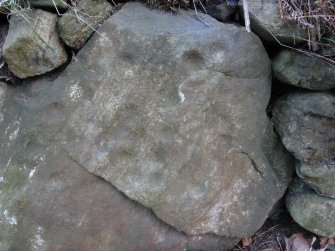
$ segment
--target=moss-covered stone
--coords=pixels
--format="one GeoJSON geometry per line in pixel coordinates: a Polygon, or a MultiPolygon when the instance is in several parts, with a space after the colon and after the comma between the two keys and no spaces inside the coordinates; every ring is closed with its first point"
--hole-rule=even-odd
{"type": "Polygon", "coordinates": [[[58,28],[59,34],[62,40],[70,47],[74,49],[79,49],[83,46],[87,39],[91,36],[101,23],[106,20],[110,13],[112,7],[107,1],[103,0],[81,0],[76,8],[68,10],[60,19],[58,23],[58,28]]]}
{"type": "Polygon", "coordinates": [[[67,54],[60,42],[56,30],[56,24],[57,16],[48,12],[40,10],[31,10],[33,11],[21,13],[25,16],[25,18],[20,15],[13,15],[10,20],[9,30],[3,48],[4,57],[10,70],[19,78],[25,78],[42,74],[52,70],[64,64],[67,60],[67,54]]]}
{"type": "Polygon", "coordinates": [[[321,60],[317,58],[293,51],[287,50],[282,50],[273,60],[273,72],[275,77],[280,81],[287,84],[308,89],[315,90],[327,90],[331,89],[335,87],[335,66],[321,60]]]}
{"type": "Polygon", "coordinates": [[[301,180],[299,179],[295,179],[290,186],[288,194],[286,196],[286,205],[291,215],[295,221],[303,227],[312,232],[318,235],[328,237],[335,237],[335,199],[323,196],[318,194],[301,180]]]}

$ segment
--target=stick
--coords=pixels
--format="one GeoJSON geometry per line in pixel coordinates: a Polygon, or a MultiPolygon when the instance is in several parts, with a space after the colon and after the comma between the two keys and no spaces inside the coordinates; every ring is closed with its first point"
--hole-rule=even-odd
{"type": "Polygon", "coordinates": [[[248,4],[247,0],[243,0],[243,9],[244,15],[245,25],[247,32],[251,32],[250,26],[250,22],[249,11],[248,4]]]}

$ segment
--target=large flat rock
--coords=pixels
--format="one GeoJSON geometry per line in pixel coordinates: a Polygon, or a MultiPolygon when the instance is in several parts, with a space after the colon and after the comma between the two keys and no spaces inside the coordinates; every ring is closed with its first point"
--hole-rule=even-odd
{"type": "Polygon", "coordinates": [[[5,83],[0,83],[0,116],[0,251],[12,250],[67,251],[79,250],[86,251],[155,250],[175,250],[179,251],[188,250],[228,250],[238,240],[222,238],[215,236],[188,236],[172,228],[161,221],[149,210],[127,198],[109,183],[87,171],[72,159],[62,146],[56,143],[53,134],[49,131],[55,131],[59,122],[63,121],[61,112],[55,108],[62,105],[58,103],[39,102],[33,97],[41,93],[47,99],[54,95],[48,96],[47,90],[52,88],[52,82],[42,81],[22,88],[8,88],[5,83]],[[32,111],[36,112],[36,116],[30,116],[32,111]],[[46,130],[48,123],[51,130],[46,130]]]}
{"type": "Polygon", "coordinates": [[[131,199],[153,210],[156,216],[176,229],[190,235],[214,234],[230,238],[239,238],[253,233],[262,225],[275,202],[285,193],[292,170],[291,159],[277,138],[266,116],[265,111],[270,95],[270,62],[260,41],[257,37],[234,25],[220,23],[206,15],[200,16],[204,22],[197,21],[191,12],[186,12],[182,15],[174,15],[150,10],[139,4],[129,3],[99,27],[99,32],[104,35],[95,34],[81,50],[74,61],[57,80],[47,85],[43,82],[32,82],[21,94],[23,98],[19,107],[26,114],[20,121],[21,128],[33,132],[35,140],[50,138],[49,146],[59,146],[73,162],[106,180],[131,199]]]}

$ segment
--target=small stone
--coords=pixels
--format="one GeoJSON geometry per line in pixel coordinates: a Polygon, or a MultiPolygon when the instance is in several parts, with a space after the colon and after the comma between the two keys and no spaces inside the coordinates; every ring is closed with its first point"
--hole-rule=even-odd
{"type": "Polygon", "coordinates": [[[319,195],[312,189],[307,185],[303,183],[301,179],[295,179],[290,185],[288,194],[286,196],[286,205],[293,219],[300,225],[306,229],[318,235],[326,237],[335,237],[335,199],[319,195]]]}
{"type": "MultiPolygon", "coordinates": [[[[301,43],[307,41],[308,35],[306,31],[299,29],[295,23],[291,22],[285,22],[280,18],[278,1],[274,0],[248,0],[249,11],[251,27],[252,31],[256,33],[263,41],[276,43],[280,42],[289,45],[293,45],[297,43],[301,43]]],[[[239,1],[239,11],[243,14],[243,9],[242,2],[244,1],[239,1]]]]}
{"type": "Polygon", "coordinates": [[[307,183],[312,187],[320,194],[331,197],[335,198],[335,158],[325,161],[315,165],[309,165],[304,163],[300,161],[297,161],[296,166],[296,171],[299,177],[303,179],[303,181],[307,183]]]}
{"type": "Polygon", "coordinates": [[[58,23],[58,28],[61,39],[70,47],[74,49],[79,49],[83,46],[86,41],[94,32],[107,18],[112,10],[112,6],[108,2],[104,0],[81,0],[78,5],[78,6],[73,9],[67,11],[60,19],[58,23]]]}
{"type": "Polygon", "coordinates": [[[335,87],[335,66],[313,57],[300,53],[295,52],[288,50],[283,50],[273,59],[273,73],[276,78],[280,81],[287,84],[308,89],[315,90],[327,90],[331,89],[335,87]]]}
{"type": "Polygon", "coordinates": [[[294,155],[296,159],[300,160],[307,164],[314,165],[334,157],[335,149],[335,118],[334,109],[335,97],[333,93],[329,92],[309,92],[296,92],[281,98],[274,105],[273,112],[273,122],[286,148],[294,155]]]}
{"type": "Polygon", "coordinates": [[[10,70],[19,78],[25,78],[42,74],[50,71],[60,66],[66,62],[68,57],[64,48],[60,43],[56,30],[56,22],[57,16],[48,12],[41,10],[34,10],[24,14],[29,21],[19,15],[13,15],[10,20],[9,31],[3,47],[4,57],[10,70]]]}

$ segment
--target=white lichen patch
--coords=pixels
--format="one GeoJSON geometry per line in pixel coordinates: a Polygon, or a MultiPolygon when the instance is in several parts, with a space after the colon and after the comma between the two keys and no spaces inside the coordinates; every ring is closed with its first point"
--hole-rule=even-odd
{"type": "Polygon", "coordinates": [[[45,241],[42,237],[43,231],[42,227],[39,226],[34,237],[31,241],[32,245],[32,249],[37,251],[41,251],[46,249],[44,247],[45,245],[45,241]]]}
{"type": "Polygon", "coordinates": [[[84,93],[82,88],[79,86],[79,82],[75,82],[77,83],[73,84],[69,87],[67,93],[68,91],[68,96],[70,97],[72,101],[74,101],[81,97],[83,94],[84,93]]]}
{"type": "Polygon", "coordinates": [[[17,138],[20,128],[20,120],[18,120],[16,121],[7,128],[5,132],[6,135],[9,134],[9,140],[8,145],[12,144],[10,143],[12,142],[17,138]]]}
{"type": "Polygon", "coordinates": [[[4,210],[3,214],[5,222],[11,225],[17,225],[17,221],[15,216],[11,216],[8,211],[7,209],[5,210],[4,210]]]}
{"type": "Polygon", "coordinates": [[[134,73],[133,70],[129,69],[127,69],[125,73],[125,76],[129,78],[129,77],[133,77],[134,73]]]}
{"type": "Polygon", "coordinates": [[[178,94],[181,102],[182,104],[185,100],[185,96],[183,92],[182,93],[182,88],[183,84],[180,84],[178,90],[178,94]]]}
{"type": "Polygon", "coordinates": [[[2,123],[4,119],[4,116],[1,112],[0,114],[0,123],[2,123]]]}
{"type": "Polygon", "coordinates": [[[29,175],[30,180],[34,175],[36,171],[36,167],[34,167],[31,171],[30,169],[29,175]]]}
{"type": "Polygon", "coordinates": [[[2,176],[0,176],[0,183],[3,183],[4,181],[4,177],[2,176]]]}

